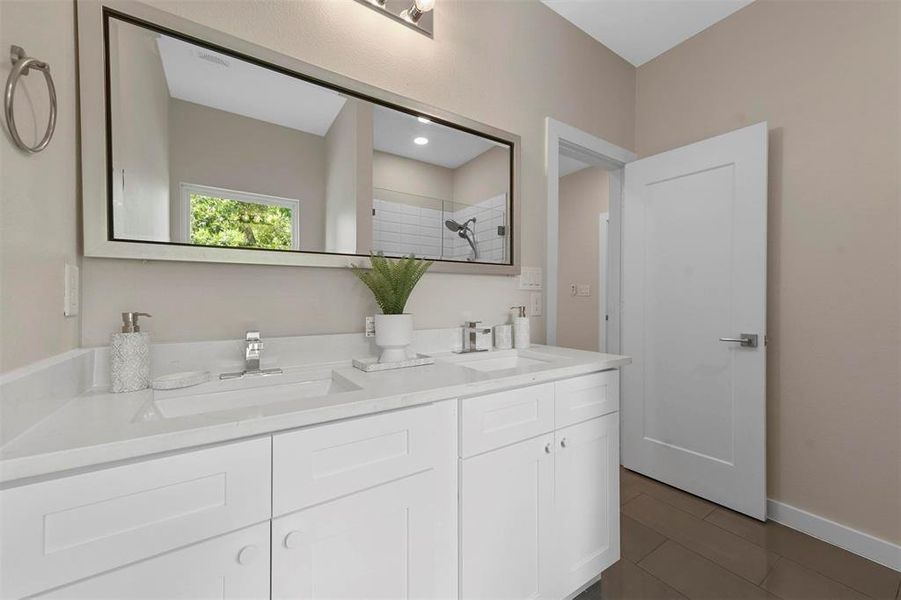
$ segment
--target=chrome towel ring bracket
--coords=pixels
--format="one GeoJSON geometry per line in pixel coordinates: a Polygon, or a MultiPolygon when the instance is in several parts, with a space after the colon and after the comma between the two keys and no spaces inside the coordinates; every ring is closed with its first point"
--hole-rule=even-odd
{"type": "Polygon", "coordinates": [[[10,59],[13,66],[7,79],[4,97],[4,112],[8,130],[16,146],[28,153],[37,153],[45,149],[49,143],[55,131],[57,115],[57,101],[54,83],[50,73],[50,64],[28,56],[23,49],[17,46],[10,46],[10,59]],[[14,111],[14,102],[16,87],[21,76],[28,75],[31,69],[36,69],[43,73],[49,93],[50,107],[49,121],[45,132],[41,140],[34,146],[27,145],[21,138],[16,127],[14,111]]]}

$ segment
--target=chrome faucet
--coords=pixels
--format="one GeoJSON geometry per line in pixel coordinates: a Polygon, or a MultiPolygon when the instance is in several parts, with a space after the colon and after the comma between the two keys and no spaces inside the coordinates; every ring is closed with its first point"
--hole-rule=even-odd
{"type": "Polygon", "coordinates": [[[240,378],[246,376],[257,376],[281,374],[283,372],[281,368],[260,369],[260,363],[262,351],[264,345],[259,331],[247,331],[245,335],[245,370],[241,372],[224,373],[219,375],[220,379],[231,379],[240,378]]]}
{"type": "Polygon", "coordinates": [[[256,331],[247,331],[245,338],[245,372],[255,372],[260,370],[260,359],[263,343],[260,336],[260,332],[256,331]]]}
{"type": "Polygon", "coordinates": [[[482,326],[482,321],[467,321],[463,329],[463,344],[459,353],[464,353],[481,352],[490,350],[491,342],[491,328],[482,326]]]}

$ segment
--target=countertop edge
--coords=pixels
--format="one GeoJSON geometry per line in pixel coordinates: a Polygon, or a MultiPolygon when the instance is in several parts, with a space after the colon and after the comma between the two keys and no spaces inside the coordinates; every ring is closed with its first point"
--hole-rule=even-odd
{"type": "Polygon", "coordinates": [[[617,369],[631,363],[631,357],[619,357],[615,359],[595,360],[529,373],[384,397],[377,397],[355,402],[250,419],[225,422],[177,431],[149,435],[112,442],[14,458],[0,459],[0,490],[49,479],[192,450],[207,446],[233,442],[291,430],[396,410],[474,396],[608,370],[617,369]]]}

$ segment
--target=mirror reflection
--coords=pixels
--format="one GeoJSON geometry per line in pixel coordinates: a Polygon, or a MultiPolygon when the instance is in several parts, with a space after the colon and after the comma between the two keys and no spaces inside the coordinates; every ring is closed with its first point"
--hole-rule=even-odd
{"type": "Polygon", "coordinates": [[[357,254],[414,255],[431,259],[510,264],[510,191],[512,151],[509,144],[349,95],[270,68],[111,16],[108,35],[111,239],[272,250],[357,254]]]}

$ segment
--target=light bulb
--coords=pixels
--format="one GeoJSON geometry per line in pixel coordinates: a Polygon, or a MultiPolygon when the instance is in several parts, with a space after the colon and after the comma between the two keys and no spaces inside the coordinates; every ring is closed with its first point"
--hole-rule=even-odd
{"type": "Polygon", "coordinates": [[[434,9],[436,0],[414,0],[414,4],[419,11],[424,12],[428,12],[434,9]]]}

